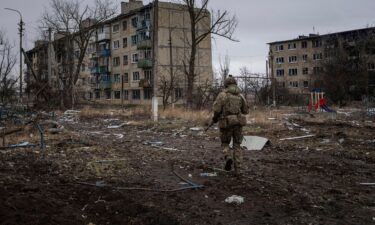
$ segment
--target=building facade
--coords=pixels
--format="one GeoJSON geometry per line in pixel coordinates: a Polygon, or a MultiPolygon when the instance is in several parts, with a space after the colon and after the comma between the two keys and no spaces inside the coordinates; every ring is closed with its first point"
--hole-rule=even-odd
{"type": "MultiPolygon", "coordinates": [[[[130,0],[121,4],[121,14],[94,27],[95,30],[90,38],[85,57],[82,64],[79,79],[74,87],[77,94],[82,98],[103,103],[116,104],[150,104],[155,90],[158,97],[162,98],[161,87],[173,77],[174,83],[170,99],[183,104],[186,87],[184,66],[188,61],[190,53],[190,21],[188,12],[183,5],[164,2],[159,2],[156,15],[154,4],[143,5],[143,1],[130,0]]],[[[199,46],[196,60],[197,84],[211,82],[213,78],[212,65],[211,39],[209,35],[199,46]]],[[[53,63],[52,82],[57,89],[59,85],[58,76],[65,71],[58,54],[52,53],[53,63]]],[[[33,67],[41,60],[38,52],[39,46],[27,52],[33,63],[33,67]]],[[[198,32],[202,32],[209,28],[210,22],[210,15],[200,22],[198,32]]],[[[54,43],[62,38],[55,35],[54,43]]]]}
{"type": "MultiPolygon", "coordinates": [[[[307,95],[315,88],[322,88],[321,86],[324,81],[325,65],[327,60],[335,56],[331,54],[339,49],[347,52],[349,57],[357,58],[360,53],[356,50],[356,55],[350,55],[350,48],[359,49],[359,43],[365,40],[369,40],[374,38],[375,28],[360,29],[322,35],[314,34],[307,36],[300,36],[294,39],[269,43],[269,66],[271,77],[278,89],[284,89],[288,91],[288,94],[297,95],[307,95]]],[[[374,54],[365,50],[366,58],[366,65],[368,73],[367,85],[370,91],[374,89],[375,85],[374,62],[374,54]]],[[[353,79],[356,79],[355,74],[353,74],[353,79]]],[[[370,46],[365,47],[370,49],[370,46]]]]}

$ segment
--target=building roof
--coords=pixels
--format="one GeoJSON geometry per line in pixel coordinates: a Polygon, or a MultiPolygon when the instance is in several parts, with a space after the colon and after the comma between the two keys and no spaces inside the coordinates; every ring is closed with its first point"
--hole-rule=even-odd
{"type": "Polygon", "coordinates": [[[350,30],[344,31],[332,33],[325,34],[321,35],[317,34],[309,34],[309,36],[306,36],[302,35],[297,38],[288,40],[278,41],[267,43],[269,45],[277,44],[282,43],[296,41],[308,40],[320,38],[344,34],[349,33],[357,32],[374,30],[375,32],[375,27],[367,27],[369,28],[365,28],[350,30]]]}

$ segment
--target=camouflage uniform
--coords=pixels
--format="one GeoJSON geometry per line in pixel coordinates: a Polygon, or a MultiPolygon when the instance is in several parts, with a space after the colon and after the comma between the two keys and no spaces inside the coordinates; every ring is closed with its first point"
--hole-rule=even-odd
{"type": "Polygon", "coordinates": [[[219,122],[224,158],[226,162],[225,169],[229,171],[234,159],[234,163],[235,171],[239,172],[242,161],[242,150],[240,146],[243,138],[242,133],[242,128],[246,123],[246,118],[245,116],[248,112],[248,107],[245,98],[239,93],[241,92],[237,85],[236,80],[231,76],[225,80],[225,89],[219,94],[214,103],[213,108],[214,114],[213,121],[214,123],[219,122]],[[229,145],[232,138],[233,138],[233,158],[231,155],[229,145]]]}

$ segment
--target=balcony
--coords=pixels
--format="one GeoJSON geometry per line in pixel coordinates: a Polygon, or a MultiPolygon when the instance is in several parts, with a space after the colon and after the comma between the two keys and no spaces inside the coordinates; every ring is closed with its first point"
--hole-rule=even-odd
{"type": "Polygon", "coordinates": [[[146,40],[142,40],[137,43],[137,49],[151,49],[152,47],[152,43],[150,39],[146,40]]]}
{"type": "Polygon", "coordinates": [[[96,38],[95,35],[92,35],[89,39],[89,43],[93,43],[96,42],[96,38]]]}
{"type": "Polygon", "coordinates": [[[102,49],[104,50],[100,50],[99,55],[99,56],[104,57],[109,57],[110,55],[110,50],[108,49],[102,49]]]}
{"type": "Polygon", "coordinates": [[[142,21],[138,23],[137,30],[140,30],[149,29],[151,24],[150,20],[142,20],[142,21]]]}
{"type": "Polygon", "coordinates": [[[99,41],[97,42],[108,40],[110,39],[110,33],[108,32],[102,32],[104,33],[99,33],[98,36],[97,40],[99,41]]]}
{"type": "Polygon", "coordinates": [[[107,66],[100,66],[99,69],[99,73],[106,73],[110,72],[109,67],[107,66]]]}
{"type": "Polygon", "coordinates": [[[101,81],[99,85],[100,89],[111,89],[112,87],[112,82],[110,81],[101,81]]]}
{"type": "Polygon", "coordinates": [[[93,67],[90,69],[90,73],[93,74],[98,74],[99,72],[99,67],[95,66],[97,67],[93,67]]]}
{"type": "Polygon", "coordinates": [[[96,52],[91,53],[89,54],[89,58],[93,59],[91,58],[97,58],[98,56],[96,52]]]}
{"type": "Polygon", "coordinates": [[[147,69],[152,68],[152,60],[150,59],[140,59],[138,62],[138,68],[147,69]]]}

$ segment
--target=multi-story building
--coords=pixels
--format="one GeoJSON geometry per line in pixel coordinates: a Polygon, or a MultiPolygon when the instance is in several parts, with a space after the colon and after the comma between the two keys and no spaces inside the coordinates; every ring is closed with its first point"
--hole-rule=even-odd
{"type": "MultiPolygon", "coordinates": [[[[324,66],[327,58],[332,56],[331,49],[344,49],[344,51],[349,51],[349,48],[357,48],[359,42],[368,39],[375,38],[375,28],[360,29],[322,35],[316,34],[311,34],[308,36],[300,36],[295,39],[273,42],[269,43],[269,66],[272,79],[278,88],[285,88],[291,95],[304,95],[309,94],[312,89],[320,87],[324,81],[324,66]]],[[[370,53],[367,58],[368,76],[368,85],[369,89],[374,89],[375,85],[374,62],[373,58],[374,54],[370,53]]],[[[358,56],[353,56],[354,58],[358,56]]]]}
{"type": "MultiPolygon", "coordinates": [[[[190,21],[188,11],[184,5],[164,2],[158,2],[158,11],[154,17],[155,9],[154,4],[143,5],[143,1],[129,0],[129,2],[122,2],[120,15],[95,26],[83,62],[79,79],[74,89],[80,92],[80,96],[96,101],[117,104],[121,103],[123,98],[125,104],[149,104],[154,94],[154,89],[158,89],[173,75],[175,82],[173,87],[171,99],[183,101],[186,88],[185,75],[183,67],[187,63],[190,52],[190,21]],[[156,76],[156,82],[153,81],[156,76]],[[156,83],[157,87],[153,88],[156,83]]],[[[211,82],[213,78],[212,67],[211,36],[208,37],[199,45],[196,58],[197,84],[211,82]]],[[[54,59],[52,77],[56,74],[64,73],[58,54],[52,54],[54,59]]],[[[202,32],[210,26],[210,16],[209,16],[200,22],[198,32],[202,32]]],[[[38,57],[38,51],[36,47],[28,52],[29,56],[35,61],[38,57]]],[[[157,96],[162,97],[160,91],[157,96]]],[[[52,83],[59,85],[57,81],[52,83]]],[[[57,42],[58,38],[54,37],[57,42]]]]}

